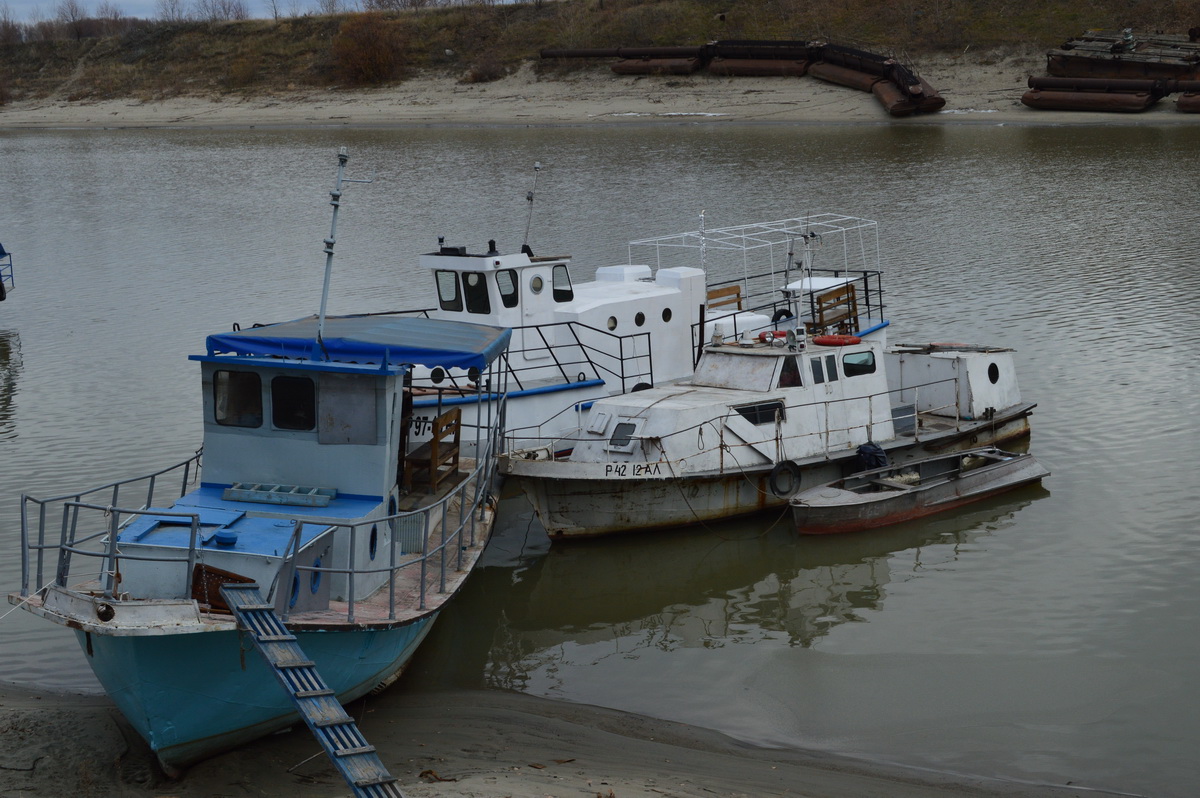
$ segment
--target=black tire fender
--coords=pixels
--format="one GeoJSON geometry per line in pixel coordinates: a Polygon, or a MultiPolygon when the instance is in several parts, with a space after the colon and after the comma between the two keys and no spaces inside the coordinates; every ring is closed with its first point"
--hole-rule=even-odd
{"type": "Polygon", "coordinates": [[[784,460],[777,463],[771,471],[768,484],[772,493],[779,498],[789,498],[799,491],[801,483],[801,469],[797,464],[791,461],[784,460]]]}

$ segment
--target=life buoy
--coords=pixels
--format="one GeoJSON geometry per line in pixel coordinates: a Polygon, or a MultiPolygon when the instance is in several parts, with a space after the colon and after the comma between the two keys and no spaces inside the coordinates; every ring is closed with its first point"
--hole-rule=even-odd
{"type": "Polygon", "coordinates": [[[793,318],[794,314],[789,310],[785,308],[780,309],[775,311],[771,318],[772,323],[778,324],[781,320],[793,318]]]}
{"type": "Polygon", "coordinates": [[[758,336],[758,341],[762,343],[767,343],[775,339],[786,338],[786,331],[778,330],[760,332],[758,336]]]}
{"type": "Polygon", "coordinates": [[[861,343],[861,339],[857,336],[841,334],[824,335],[814,336],[811,340],[813,344],[824,346],[843,346],[861,343]]]}
{"type": "Polygon", "coordinates": [[[801,482],[801,471],[799,466],[792,461],[782,460],[775,465],[769,477],[769,486],[772,493],[779,498],[789,498],[799,490],[801,482]]]}

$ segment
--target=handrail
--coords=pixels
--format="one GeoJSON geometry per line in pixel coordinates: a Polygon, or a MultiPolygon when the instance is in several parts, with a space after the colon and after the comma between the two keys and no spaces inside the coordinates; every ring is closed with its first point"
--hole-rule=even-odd
{"type": "MultiPolygon", "coordinates": [[[[317,517],[296,519],[268,594],[273,601],[282,585],[290,585],[297,572],[317,572],[348,577],[346,621],[354,622],[355,605],[363,602],[354,596],[354,579],[389,572],[388,578],[372,595],[387,589],[389,618],[395,620],[398,608],[394,579],[405,568],[420,567],[420,610],[427,606],[429,564],[437,567],[437,592],[445,592],[450,569],[461,570],[464,547],[475,545],[475,508],[482,510],[498,465],[494,453],[500,449],[501,432],[491,428],[479,441],[480,451],[473,468],[455,488],[428,507],[352,523],[317,517]],[[421,518],[421,550],[401,557],[394,537],[388,565],[377,567],[353,567],[353,561],[344,568],[304,566],[296,563],[305,524],[334,528],[334,535],[349,534],[352,553],[361,527],[395,522],[408,518],[421,518]],[[439,517],[441,530],[438,541],[431,547],[429,539],[434,516],[439,517]],[[454,560],[449,556],[457,548],[454,560]]],[[[186,564],[182,595],[190,598],[199,547],[200,513],[153,508],[153,487],[161,476],[183,466],[187,474],[183,484],[187,486],[200,453],[180,464],[148,474],[49,499],[21,496],[22,598],[29,597],[31,576],[39,587],[44,584],[44,553],[57,552],[56,585],[68,588],[75,556],[100,561],[104,597],[110,599],[117,595],[116,566],[118,559],[186,564]],[[120,530],[137,517],[147,515],[190,518],[189,545],[169,554],[148,554],[123,550],[118,539],[120,530]],[[150,482],[147,504],[137,508],[83,501],[84,497],[111,490],[117,497],[120,487],[144,481],[150,482]],[[62,504],[60,541],[47,542],[48,506],[62,504]],[[108,522],[80,535],[80,511],[101,512],[108,522]],[[29,505],[38,506],[36,520],[30,516],[29,505]],[[36,553],[36,571],[29,560],[36,553]],[[90,545],[102,540],[100,548],[90,545]]],[[[494,418],[503,418],[505,400],[502,395],[494,418]]],[[[282,617],[286,620],[290,609],[285,601],[282,617]]]]}
{"type": "MultiPolygon", "coordinates": [[[[140,476],[116,481],[88,489],[42,499],[25,494],[21,495],[21,520],[22,568],[21,597],[29,596],[31,577],[37,586],[44,585],[44,552],[59,548],[69,540],[73,540],[77,530],[79,509],[89,505],[82,500],[105,491],[111,491],[110,501],[100,507],[117,507],[119,500],[121,487],[146,482],[145,508],[153,507],[155,491],[158,485],[158,478],[177,470],[181,471],[180,492],[171,499],[186,495],[188,485],[199,475],[202,452],[198,452],[180,463],[140,476]],[[62,503],[64,510],[59,546],[46,545],[47,506],[62,503]],[[28,508],[30,504],[38,505],[37,540],[35,544],[29,537],[30,518],[28,508]],[[29,560],[29,551],[37,551],[36,563],[32,568],[29,560]]],[[[59,570],[64,566],[60,561],[59,570]]]]}
{"type": "MultiPolygon", "coordinates": [[[[831,433],[846,432],[871,425],[870,423],[834,428],[828,425],[830,414],[828,409],[841,403],[854,402],[872,402],[878,398],[911,392],[914,396],[913,407],[912,418],[917,418],[920,414],[955,408],[953,416],[955,429],[961,429],[962,418],[958,410],[958,401],[920,411],[916,410],[921,389],[950,384],[954,386],[953,394],[957,397],[961,391],[960,377],[949,377],[860,396],[798,403],[783,406],[784,412],[806,408],[824,408],[825,427],[821,430],[811,431],[788,437],[795,437],[820,432],[825,437],[825,455],[830,453],[829,441],[831,433]]],[[[595,440],[577,435],[582,430],[576,429],[571,433],[550,438],[533,437],[523,434],[519,436],[527,448],[548,447],[551,451],[573,448],[574,443],[595,440]]],[[[668,438],[697,433],[723,419],[735,415],[736,411],[731,407],[727,413],[716,419],[709,419],[663,434],[648,436],[632,436],[634,441],[661,441],[668,438]]],[[[722,441],[715,446],[703,449],[680,459],[685,461],[718,448],[727,448],[722,441]]],[[[507,434],[510,439],[517,440],[517,433],[534,427],[510,429],[507,434]]],[[[921,441],[919,425],[914,425],[914,440],[921,441]]],[[[559,415],[572,408],[565,408],[559,415]]]]}

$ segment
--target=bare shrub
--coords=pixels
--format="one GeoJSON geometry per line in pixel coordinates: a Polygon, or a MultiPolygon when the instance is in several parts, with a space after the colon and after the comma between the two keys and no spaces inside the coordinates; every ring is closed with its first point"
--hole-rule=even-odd
{"type": "Polygon", "coordinates": [[[399,26],[379,12],[368,12],[351,16],[343,22],[333,40],[331,50],[335,71],[340,79],[357,84],[372,84],[384,82],[399,76],[403,39],[399,26]]]}
{"type": "Polygon", "coordinates": [[[459,83],[472,84],[490,82],[501,79],[507,75],[508,71],[498,59],[485,55],[471,65],[467,71],[460,79],[459,83]]]}

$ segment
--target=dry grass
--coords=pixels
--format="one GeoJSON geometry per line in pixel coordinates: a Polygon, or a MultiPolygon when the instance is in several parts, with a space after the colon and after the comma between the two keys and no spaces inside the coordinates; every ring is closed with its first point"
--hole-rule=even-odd
{"type": "Polygon", "coordinates": [[[417,71],[434,71],[470,82],[494,81],[532,60],[543,75],[570,67],[541,64],[538,54],[542,48],[695,45],[722,39],[825,40],[919,60],[923,54],[948,52],[1047,49],[1092,27],[1181,32],[1200,24],[1200,0],[1044,0],[1039,5],[991,0],[904,0],[880,4],[877,0],[745,0],[736,4],[714,0],[543,0],[524,4],[438,7],[395,12],[214,23],[200,22],[146,24],[110,38],[0,44],[0,101],[55,96],[79,100],[130,96],[149,99],[178,95],[244,94],[340,84],[388,84],[417,71]]]}

